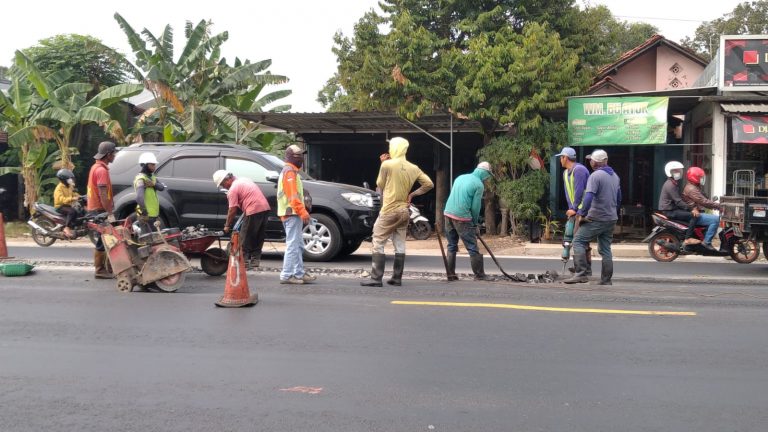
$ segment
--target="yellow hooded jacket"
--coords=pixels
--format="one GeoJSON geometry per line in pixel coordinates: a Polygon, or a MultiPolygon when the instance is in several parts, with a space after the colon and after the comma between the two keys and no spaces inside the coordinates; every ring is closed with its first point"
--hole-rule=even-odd
{"type": "Polygon", "coordinates": [[[408,196],[416,181],[421,185],[413,194],[415,196],[424,194],[434,187],[433,182],[419,167],[407,161],[405,157],[409,144],[407,140],[399,137],[390,139],[389,151],[391,159],[382,162],[377,181],[377,187],[383,192],[383,202],[380,214],[393,212],[408,208],[408,196]]]}

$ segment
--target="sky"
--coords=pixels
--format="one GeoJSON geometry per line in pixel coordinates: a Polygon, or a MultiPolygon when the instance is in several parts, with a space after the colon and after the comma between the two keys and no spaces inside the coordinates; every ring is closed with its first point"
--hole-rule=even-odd
{"type": "MultiPolygon", "coordinates": [[[[338,31],[350,36],[354,25],[367,10],[378,9],[378,0],[260,0],[248,2],[224,0],[210,2],[183,2],[135,0],[127,2],[80,0],[33,0],[28,3],[21,1],[4,2],[0,9],[0,66],[11,66],[14,51],[35,45],[39,40],[59,34],[86,34],[99,38],[106,44],[132,57],[125,35],[113,17],[115,12],[120,13],[138,33],[145,28],[159,36],[167,23],[175,29],[176,56],[181,52],[185,21],[199,22],[203,18],[214,22],[214,32],[229,31],[229,40],[222,45],[222,54],[231,62],[235,56],[253,61],[272,59],[271,73],[289,76],[290,82],[274,89],[283,88],[291,89],[294,93],[280,103],[292,104],[292,112],[320,112],[324,110],[316,100],[318,92],[336,71],[336,58],[332,51],[334,34],[338,31]]],[[[659,0],[590,0],[590,4],[605,4],[620,20],[647,22],[656,26],[666,38],[677,41],[687,36],[693,37],[696,28],[704,21],[715,19],[732,10],[741,1],[733,0],[706,1],[698,0],[663,1],[659,0]]]]}

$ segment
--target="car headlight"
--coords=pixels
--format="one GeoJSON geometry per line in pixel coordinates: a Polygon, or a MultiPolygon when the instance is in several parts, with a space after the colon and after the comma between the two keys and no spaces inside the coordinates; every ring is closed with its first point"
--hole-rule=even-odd
{"type": "Polygon", "coordinates": [[[363,207],[373,208],[373,197],[368,193],[364,194],[362,193],[348,192],[340,194],[342,197],[352,204],[363,207]]]}

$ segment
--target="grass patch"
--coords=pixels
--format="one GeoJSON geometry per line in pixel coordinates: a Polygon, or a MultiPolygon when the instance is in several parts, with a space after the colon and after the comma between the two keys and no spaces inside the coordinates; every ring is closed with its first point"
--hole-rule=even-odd
{"type": "Polygon", "coordinates": [[[7,222],[4,227],[5,234],[6,238],[13,238],[28,237],[30,234],[30,227],[24,222],[20,222],[7,222]]]}

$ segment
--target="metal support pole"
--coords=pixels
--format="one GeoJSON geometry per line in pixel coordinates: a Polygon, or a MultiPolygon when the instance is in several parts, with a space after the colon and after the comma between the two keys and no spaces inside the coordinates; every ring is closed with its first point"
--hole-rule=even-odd
{"type": "Polygon", "coordinates": [[[453,176],[453,120],[453,116],[449,114],[450,120],[450,169],[449,186],[449,190],[453,189],[452,188],[453,176]]]}

